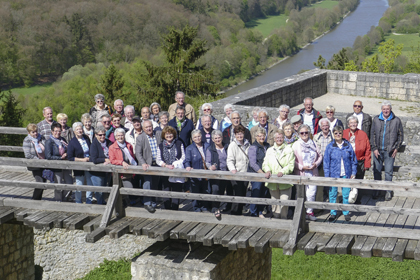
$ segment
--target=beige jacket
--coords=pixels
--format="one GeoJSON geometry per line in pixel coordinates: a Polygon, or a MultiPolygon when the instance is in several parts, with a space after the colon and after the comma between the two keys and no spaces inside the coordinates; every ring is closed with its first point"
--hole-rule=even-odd
{"type": "MultiPolygon", "coordinates": [[[[274,144],[274,136],[275,132],[279,129],[276,126],[270,123],[268,123],[268,133],[266,142],[271,146],[275,145],[274,144]]],[[[251,135],[252,143],[254,143],[256,136],[256,132],[259,126],[259,125],[252,127],[250,131],[251,135]]]]}
{"type": "MultiPolygon", "coordinates": [[[[197,119],[194,108],[189,104],[185,103],[184,102],[185,112],[185,117],[193,121],[194,125],[194,127],[197,123],[197,119]]],[[[178,105],[177,103],[174,103],[170,105],[168,109],[169,116],[169,120],[171,120],[175,117],[176,111],[175,111],[178,105]]]]}
{"type": "Polygon", "coordinates": [[[248,152],[249,147],[251,146],[249,142],[245,139],[244,151],[242,150],[241,152],[241,147],[237,144],[236,140],[231,142],[229,145],[227,153],[227,164],[228,170],[236,170],[239,172],[247,172],[249,163],[248,152]]]}

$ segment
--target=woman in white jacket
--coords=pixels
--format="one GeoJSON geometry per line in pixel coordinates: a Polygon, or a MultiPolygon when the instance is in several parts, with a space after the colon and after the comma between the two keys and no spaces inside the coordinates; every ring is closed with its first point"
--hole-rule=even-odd
{"type": "MultiPolygon", "coordinates": [[[[248,140],[244,138],[245,132],[245,128],[242,126],[236,126],[234,130],[235,139],[229,145],[227,155],[227,164],[228,170],[235,174],[238,172],[247,172],[249,162],[248,155],[248,151],[250,144],[248,140]]],[[[249,182],[239,181],[232,181],[233,195],[236,196],[246,196],[246,190],[249,182]]],[[[232,204],[231,213],[233,215],[242,215],[242,210],[244,205],[243,203],[235,204],[232,204]]]]}

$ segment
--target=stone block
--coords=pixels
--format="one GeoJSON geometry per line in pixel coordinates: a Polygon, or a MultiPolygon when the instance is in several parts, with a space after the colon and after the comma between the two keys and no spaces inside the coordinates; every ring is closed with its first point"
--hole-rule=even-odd
{"type": "Polygon", "coordinates": [[[356,88],[356,82],[343,82],[343,88],[351,90],[355,90],[356,88]]]}
{"type": "Polygon", "coordinates": [[[388,84],[390,84],[390,88],[403,88],[404,86],[403,82],[394,82],[392,81],[388,84]]]}
{"type": "Polygon", "coordinates": [[[349,81],[352,82],[357,81],[357,77],[359,75],[356,73],[349,73],[349,81]]]}

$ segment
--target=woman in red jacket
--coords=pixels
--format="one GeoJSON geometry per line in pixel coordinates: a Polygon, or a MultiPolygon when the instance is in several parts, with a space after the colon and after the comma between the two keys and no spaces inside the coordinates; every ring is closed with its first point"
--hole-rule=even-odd
{"type": "MultiPolygon", "coordinates": [[[[367,135],[364,131],[357,128],[358,124],[358,118],[354,116],[350,116],[347,120],[347,125],[349,128],[343,131],[343,138],[349,141],[352,146],[357,158],[358,162],[357,170],[356,179],[363,179],[366,171],[371,167],[371,149],[369,139],[367,135]]],[[[359,194],[356,203],[360,204],[360,200],[363,195],[371,192],[367,190],[359,190],[359,194]]]]}
{"type": "MultiPolygon", "coordinates": [[[[129,165],[138,166],[133,152],[133,146],[129,143],[125,141],[125,130],[122,128],[117,128],[114,133],[116,140],[114,144],[109,147],[109,157],[111,164],[116,165],[123,165],[124,169],[128,169],[129,165]]],[[[125,188],[133,188],[133,181],[132,183],[133,175],[125,174],[121,176],[124,189],[125,188]]],[[[136,197],[130,197],[130,202],[129,200],[130,205],[136,204],[136,197]]],[[[125,203],[129,203],[126,200],[125,203]]]]}

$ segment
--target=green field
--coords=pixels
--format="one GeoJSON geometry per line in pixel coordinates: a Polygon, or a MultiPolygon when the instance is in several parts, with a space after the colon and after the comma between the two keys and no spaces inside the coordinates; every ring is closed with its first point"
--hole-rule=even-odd
{"type": "Polygon", "coordinates": [[[311,7],[318,8],[332,9],[333,8],[339,4],[339,2],[337,1],[328,0],[324,0],[324,1],[313,4],[311,7]]]}
{"type": "Polygon", "coordinates": [[[253,20],[246,23],[246,27],[250,28],[254,28],[258,30],[262,33],[264,37],[268,37],[273,30],[285,25],[286,25],[287,16],[283,14],[276,16],[271,16],[264,18],[253,20]]]}
{"type": "Polygon", "coordinates": [[[24,95],[24,96],[28,95],[32,95],[37,93],[42,89],[50,87],[53,84],[51,83],[44,83],[46,84],[32,86],[30,87],[25,87],[13,88],[11,89],[12,93],[14,93],[20,95],[24,95]]]}
{"type": "MultiPolygon", "coordinates": [[[[394,39],[395,43],[395,46],[399,44],[403,44],[404,46],[403,45],[402,55],[406,56],[408,60],[409,59],[411,55],[412,51],[412,47],[417,48],[417,47],[420,43],[420,38],[418,34],[412,34],[398,35],[390,34],[392,35],[385,36],[385,41],[389,39],[394,39]]],[[[375,54],[378,53],[378,49],[379,45],[373,49],[373,53],[367,57],[371,57],[375,54]]],[[[381,61],[383,58],[380,54],[379,57],[381,61]]]]}

